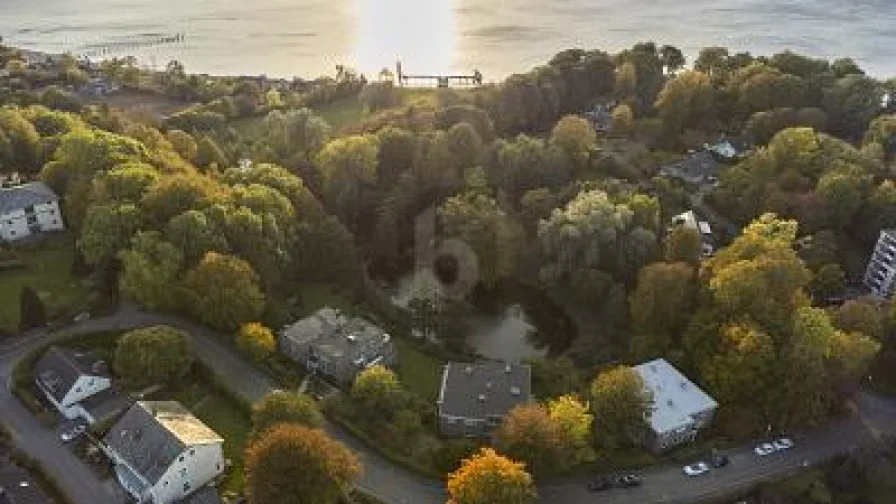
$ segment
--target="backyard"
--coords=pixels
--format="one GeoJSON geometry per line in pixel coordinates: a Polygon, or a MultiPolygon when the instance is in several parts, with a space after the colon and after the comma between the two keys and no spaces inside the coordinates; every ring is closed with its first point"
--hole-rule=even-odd
{"type": "Polygon", "coordinates": [[[24,262],[24,267],[0,271],[0,297],[4,302],[0,304],[0,329],[14,332],[18,330],[19,316],[19,298],[22,288],[28,286],[36,290],[46,306],[48,318],[68,312],[76,305],[85,299],[88,289],[81,284],[80,280],[72,276],[70,272],[74,255],[74,246],[69,236],[57,236],[45,240],[38,245],[28,245],[26,249],[20,250],[19,258],[24,262]]]}

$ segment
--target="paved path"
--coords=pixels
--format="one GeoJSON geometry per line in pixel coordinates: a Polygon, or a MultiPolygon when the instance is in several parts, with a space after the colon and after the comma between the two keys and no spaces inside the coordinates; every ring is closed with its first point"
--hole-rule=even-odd
{"type": "MultiPolygon", "coordinates": [[[[597,501],[613,504],[685,504],[747,488],[761,481],[784,476],[809,464],[821,463],[835,455],[871,443],[870,427],[876,432],[896,432],[896,401],[860,392],[855,402],[858,415],[796,439],[796,446],[789,451],[762,458],[753,455],[750,446],[730,451],[731,465],[692,479],[683,475],[679,466],[661,466],[646,470],[643,487],[627,490],[613,490],[597,495],[585,491],[586,477],[539,487],[541,501],[550,504],[590,504],[597,501]]],[[[0,346],[0,377],[7,382],[14,363],[29,351],[63,336],[165,323],[183,328],[192,334],[199,359],[216,373],[226,386],[245,399],[253,402],[275,386],[271,379],[246,361],[229,346],[222,343],[224,335],[173,316],[144,313],[126,307],[112,316],[88,321],[59,333],[48,334],[39,332],[0,346]]],[[[39,460],[76,504],[120,504],[124,500],[112,481],[101,481],[63,446],[10,394],[7,387],[0,387],[0,421],[9,426],[16,444],[31,456],[39,460]]],[[[392,464],[372,450],[333,425],[327,425],[326,430],[357,453],[366,470],[357,487],[389,504],[443,504],[446,499],[443,485],[439,482],[410,472],[392,464]]]]}

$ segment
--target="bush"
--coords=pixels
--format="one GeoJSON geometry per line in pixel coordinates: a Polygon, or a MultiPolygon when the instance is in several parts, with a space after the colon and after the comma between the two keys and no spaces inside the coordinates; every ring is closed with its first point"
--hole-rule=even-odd
{"type": "Polygon", "coordinates": [[[131,331],[122,336],[115,351],[114,369],[130,385],[137,387],[153,384],[163,384],[172,382],[183,377],[189,372],[194,360],[193,353],[187,333],[168,326],[157,326],[131,331]]]}

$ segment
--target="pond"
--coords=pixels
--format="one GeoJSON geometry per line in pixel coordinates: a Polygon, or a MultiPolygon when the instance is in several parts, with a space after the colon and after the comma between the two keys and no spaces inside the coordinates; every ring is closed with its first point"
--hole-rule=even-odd
{"type": "MultiPolygon", "coordinates": [[[[517,362],[525,359],[542,357],[559,353],[566,349],[575,335],[575,328],[559,307],[555,306],[541,290],[522,284],[506,282],[492,290],[477,289],[468,299],[473,307],[460,315],[466,331],[466,343],[472,350],[486,358],[517,362]]],[[[396,306],[407,307],[419,290],[439,291],[439,283],[432,274],[423,273],[415,278],[413,272],[398,277],[391,290],[391,300],[396,306]]]]}

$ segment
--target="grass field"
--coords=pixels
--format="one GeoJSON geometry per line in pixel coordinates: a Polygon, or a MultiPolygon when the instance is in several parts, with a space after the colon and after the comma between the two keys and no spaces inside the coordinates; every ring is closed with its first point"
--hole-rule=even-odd
{"type": "Polygon", "coordinates": [[[74,246],[70,238],[62,236],[47,239],[35,250],[29,250],[21,252],[21,258],[26,264],[25,268],[0,272],[0,308],[0,328],[12,331],[18,331],[19,311],[19,298],[22,287],[29,286],[36,290],[46,305],[48,317],[64,313],[85,299],[87,292],[78,279],[70,275],[74,252],[74,246]]]}
{"type": "Polygon", "coordinates": [[[233,463],[229,474],[222,486],[223,491],[241,492],[244,485],[243,454],[251,428],[251,420],[245,410],[225,396],[217,392],[208,384],[197,378],[182,380],[182,386],[164,395],[166,399],[176,400],[189,409],[201,420],[224,439],[224,457],[233,463]]]}
{"type": "Polygon", "coordinates": [[[438,396],[444,363],[438,359],[422,352],[415,348],[408,342],[400,338],[393,339],[398,355],[398,361],[397,372],[404,387],[411,392],[427,400],[435,401],[438,396]]]}

